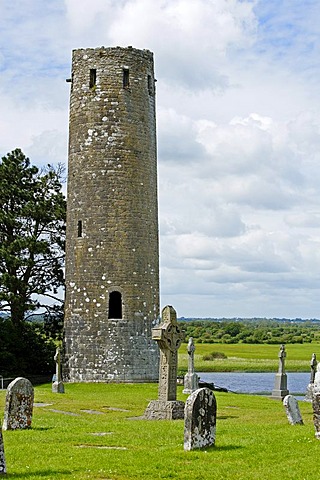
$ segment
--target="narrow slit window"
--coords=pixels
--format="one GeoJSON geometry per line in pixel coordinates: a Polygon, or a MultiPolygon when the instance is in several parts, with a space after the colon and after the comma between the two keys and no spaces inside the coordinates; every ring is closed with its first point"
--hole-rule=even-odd
{"type": "Polygon", "coordinates": [[[152,79],[151,75],[148,75],[148,91],[149,95],[152,95],[153,93],[153,88],[152,79]]]}
{"type": "Polygon", "coordinates": [[[82,236],[82,222],[80,219],[78,222],[77,230],[77,234],[78,238],[81,238],[82,236]]]}
{"type": "Polygon", "coordinates": [[[90,69],[90,76],[89,87],[92,88],[96,86],[96,69],[90,69]]]}
{"type": "Polygon", "coordinates": [[[108,318],[111,319],[122,319],[122,296],[120,292],[118,291],[114,291],[109,293],[109,305],[108,318]]]}
{"type": "Polygon", "coordinates": [[[123,88],[128,88],[129,86],[129,70],[128,68],[124,68],[123,71],[123,88]]]}

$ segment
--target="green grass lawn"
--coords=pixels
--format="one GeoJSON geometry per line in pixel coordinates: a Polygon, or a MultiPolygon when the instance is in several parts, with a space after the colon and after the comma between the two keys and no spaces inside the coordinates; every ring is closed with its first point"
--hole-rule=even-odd
{"type": "MultiPolygon", "coordinates": [[[[318,460],[320,444],[314,435],[311,403],[299,402],[305,426],[290,426],[281,402],[266,397],[217,392],[217,427],[216,446],[204,451],[185,452],[183,448],[183,421],[147,421],[140,418],[150,400],[157,398],[157,384],[66,384],[66,394],[52,394],[50,385],[35,387],[35,402],[52,404],[47,406],[35,406],[32,429],[23,431],[3,431],[8,475],[8,479],[103,479],[107,480],[142,479],[150,480],[159,479],[200,480],[204,479],[243,480],[293,480],[315,480],[319,478],[319,465],[318,460]],[[75,415],[67,415],[60,412],[69,412],[75,415]],[[99,413],[84,412],[89,409],[99,413]]],[[[0,391],[0,408],[4,407],[5,391],[0,391]]],[[[187,397],[178,387],[178,398],[184,401],[187,397]]]]}
{"type": "MultiPolygon", "coordinates": [[[[258,372],[275,372],[278,368],[278,361],[279,345],[255,344],[196,344],[195,357],[195,367],[196,371],[203,372],[220,371],[224,372],[233,371],[258,372]],[[212,361],[203,361],[202,356],[215,351],[224,353],[227,357],[226,359],[216,359],[212,361]]],[[[319,360],[320,358],[320,344],[312,343],[304,344],[290,344],[286,345],[286,351],[287,355],[285,363],[285,367],[288,372],[310,371],[310,362],[312,353],[316,353],[319,360]]],[[[187,363],[188,359],[187,346],[184,342],[180,348],[179,353],[179,368],[180,372],[187,370],[187,363]]]]}

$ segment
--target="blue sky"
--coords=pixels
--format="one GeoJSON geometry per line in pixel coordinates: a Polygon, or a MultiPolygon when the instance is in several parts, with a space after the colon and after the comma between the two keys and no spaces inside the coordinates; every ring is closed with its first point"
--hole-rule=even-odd
{"type": "Polygon", "coordinates": [[[150,49],[154,52],[157,83],[157,108],[161,276],[161,306],[172,304],[180,316],[206,316],[319,317],[320,243],[320,93],[319,89],[320,3],[314,0],[161,0],[91,0],[89,6],[86,0],[2,0],[0,7],[0,105],[0,155],[19,147],[38,165],[67,161],[69,84],[64,82],[70,75],[72,49],[116,45],[150,49]]]}

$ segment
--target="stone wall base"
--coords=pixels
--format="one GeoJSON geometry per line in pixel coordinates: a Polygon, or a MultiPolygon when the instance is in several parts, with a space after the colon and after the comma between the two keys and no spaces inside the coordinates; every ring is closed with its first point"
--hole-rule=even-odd
{"type": "Polygon", "coordinates": [[[169,420],[184,419],[184,406],[185,406],[184,402],[175,400],[175,401],[152,400],[148,405],[145,411],[144,415],[144,419],[153,420],[169,420]]]}

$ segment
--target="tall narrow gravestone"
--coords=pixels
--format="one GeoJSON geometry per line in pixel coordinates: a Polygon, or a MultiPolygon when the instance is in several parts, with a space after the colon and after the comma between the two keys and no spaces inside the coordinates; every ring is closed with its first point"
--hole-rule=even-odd
{"type": "Polygon", "coordinates": [[[282,344],[280,348],[278,356],[279,358],[279,364],[278,371],[275,376],[275,381],[274,388],[272,392],[272,397],[277,399],[281,399],[282,400],[285,396],[289,394],[289,390],[287,388],[287,376],[285,372],[285,360],[286,354],[285,349],[285,345],[282,344]]]}
{"type": "Polygon", "coordinates": [[[7,389],[5,408],[3,426],[3,430],[7,430],[26,429],[31,427],[33,410],[34,392],[33,386],[29,380],[21,377],[19,377],[10,383],[7,389]]]}
{"type": "Polygon", "coordinates": [[[2,474],[6,474],[6,467],[4,451],[4,447],[3,440],[2,432],[0,429],[0,475],[2,474]]]}
{"type": "Polygon", "coordinates": [[[216,400],[212,391],[207,388],[201,388],[192,393],[188,398],[185,407],[184,447],[187,451],[195,449],[199,449],[215,445],[216,427],[216,400]]]}
{"type": "Polygon", "coordinates": [[[192,337],[190,337],[188,343],[187,349],[188,355],[188,373],[185,375],[184,380],[184,388],[183,393],[190,394],[192,393],[199,388],[199,378],[197,374],[195,373],[194,368],[194,357],[195,347],[194,342],[192,337]]]}
{"type": "Polygon", "coordinates": [[[317,354],[313,353],[311,358],[310,365],[310,371],[311,369],[310,376],[310,381],[307,387],[307,389],[305,399],[307,401],[312,401],[312,397],[313,393],[315,378],[317,367],[317,362],[316,355],[317,354]]]}
{"type": "Polygon", "coordinates": [[[184,416],[184,402],[176,400],[177,380],[177,352],[184,338],[184,333],[180,329],[177,323],[176,312],[172,306],[166,306],[162,311],[162,323],[156,328],[152,328],[152,338],[157,341],[160,349],[160,361],[159,382],[158,399],[150,402],[143,416],[147,419],[157,420],[164,419],[182,419],[184,416]]]}
{"type": "Polygon", "coordinates": [[[52,385],[52,392],[55,393],[64,393],[64,385],[62,381],[61,374],[61,352],[59,347],[58,347],[55,354],[54,359],[56,363],[56,369],[55,380],[52,385]]]}
{"type": "Polygon", "coordinates": [[[298,402],[295,397],[291,395],[287,395],[283,400],[283,404],[285,408],[287,417],[290,424],[293,425],[303,425],[303,420],[300,411],[299,407],[298,402]]]}
{"type": "Polygon", "coordinates": [[[317,370],[315,374],[313,387],[312,394],[313,420],[315,429],[315,437],[320,440],[320,363],[318,363],[317,366],[317,370]]]}

